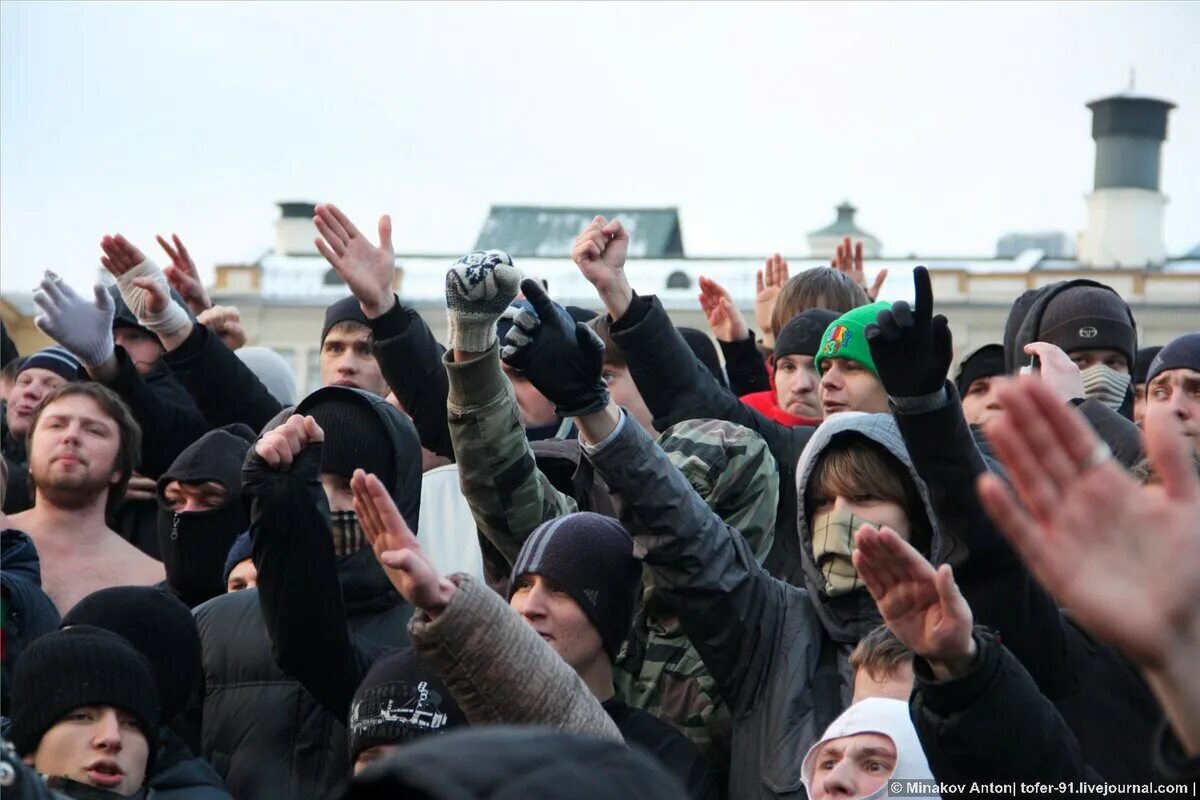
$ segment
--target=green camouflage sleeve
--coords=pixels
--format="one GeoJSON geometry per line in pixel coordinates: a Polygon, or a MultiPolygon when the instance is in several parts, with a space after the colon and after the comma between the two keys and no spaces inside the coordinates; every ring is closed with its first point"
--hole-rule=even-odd
{"type": "Polygon", "coordinates": [[[538,468],[527,439],[513,389],[501,368],[497,343],[490,350],[469,361],[454,362],[450,351],[444,357],[449,380],[448,419],[451,439],[459,472],[462,490],[480,532],[497,547],[511,566],[527,537],[543,522],[579,510],[574,500],[556,490],[538,468]]]}

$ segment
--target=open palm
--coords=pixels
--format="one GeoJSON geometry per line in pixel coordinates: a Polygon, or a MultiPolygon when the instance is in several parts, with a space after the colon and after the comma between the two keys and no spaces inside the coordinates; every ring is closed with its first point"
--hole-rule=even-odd
{"type": "Polygon", "coordinates": [[[371,319],[389,310],[394,300],[392,285],[395,273],[395,254],[391,238],[393,229],[389,215],[380,217],[378,228],[380,242],[378,246],[371,243],[339,208],[331,204],[316,205],[314,223],[323,238],[314,239],[317,248],[347,285],[362,306],[365,314],[371,319]]]}

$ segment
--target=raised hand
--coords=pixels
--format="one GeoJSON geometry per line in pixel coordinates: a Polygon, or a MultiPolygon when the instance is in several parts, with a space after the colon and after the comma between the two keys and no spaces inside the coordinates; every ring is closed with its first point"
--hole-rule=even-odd
{"type": "Polygon", "coordinates": [[[968,669],[976,649],[972,636],[972,613],[955,582],[949,564],[936,569],[914,548],[893,530],[864,525],[856,533],[852,560],[888,627],[895,636],[918,656],[926,660],[937,677],[943,680],[963,674],[968,669]]]}
{"type": "Polygon", "coordinates": [[[549,298],[538,281],[526,278],[520,287],[534,311],[522,310],[512,314],[513,323],[501,353],[503,360],[511,367],[520,371],[545,397],[553,402],[559,417],[577,417],[597,412],[607,407],[609,400],[607,385],[602,377],[604,346],[598,335],[584,323],[576,323],[564,309],[549,298]]]}
{"type": "Polygon", "coordinates": [[[915,291],[915,309],[905,301],[895,302],[891,308],[880,311],[875,322],[867,325],[864,331],[882,384],[890,397],[920,397],[938,392],[943,386],[953,359],[952,338],[945,315],[932,315],[933,295],[928,270],[920,265],[913,272],[915,291]]]}
{"type": "Polygon", "coordinates": [[[1025,354],[1038,358],[1039,368],[1036,375],[1046,387],[1056,394],[1063,403],[1087,396],[1082,374],[1077,364],[1060,348],[1052,344],[1043,342],[1033,342],[1024,347],[1025,354]]]}
{"type": "Polygon", "coordinates": [[[390,216],[383,214],[378,223],[379,246],[373,245],[337,207],[331,204],[316,205],[314,222],[321,236],[314,240],[317,248],[347,285],[359,302],[364,314],[371,320],[389,311],[395,302],[392,286],[395,273],[395,256],[391,238],[392,226],[390,216]]]}
{"type": "Polygon", "coordinates": [[[101,258],[101,263],[116,279],[122,298],[140,324],[160,337],[170,337],[189,327],[192,323],[185,310],[171,300],[169,284],[161,268],[121,235],[103,237],[101,247],[104,254],[101,258]]]}
{"type": "Polygon", "coordinates": [[[196,267],[189,253],[177,234],[172,234],[174,248],[160,235],[156,237],[156,241],[167,254],[172,263],[163,270],[171,287],[177,291],[194,315],[198,316],[213,305],[201,281],[196,267]]]}
{"type": "Polygon", "coordinates": [[[788,278],[788,264],[778,252],[766,259],[764,270],[756,272],[755,318],[766,344],[773,344],[775,333],[772,322],[774,308],[777,298],[788,278]]]}
{"type": "Polygon", "coordinates": [[[719,341],[730,342],[745,340],[749,335],[749,330],[744,317],[733,301],[728,291],[714,280],[701,276],[699,280],[700,289],[699,302],[707,317],[711,328],[719,341]]]}
{"type": "Polygon", "coordinates": [[[233,306],[212,306],[197,314],[197,322],[205,326],[222,340],[230,350],[235,350],[245,345],[248,340],[241,322],[239,310],[233,306]]]}
{"type": "Polygon", "coordinates": [[[618,219],[607,220],[602,216],[597,216],[576,239],[572,249],[572,258],[582,274],[594,286],[613,319],[619,319],[627,309],[632,297],[632,290],[628,282],[624,269],[629,247],[629,235],[618,219]]]}
{"type": "Polygon", "coordinates": [[[880,270],[871,286],[867,285],[864,267],[863,246],[861,241],[852,245],[849,237],[845,237],[842,243],[838,245],[835,257],[831,259],[830,267],[847,275],[857,284],[863,288],[872,302],[876,300],[888,273],[886,268],[880,270]]]}
{"type": "Polygon", "coordinates": [[[455,584],[442,576],[423,552],[415,536],[410,531],[391,497],[377,477],[357,469],[351,479],[355,513],[359,523],[377,558],[395,589],[413,606],[423,609],[433,618],[444,609],[457,588],[455,584]]]}
{"type": "Polygon", "coordinates": [[[323,442],[324,433],[314,418],[310,416],[293,415],[280,425],[264,434],[255,444],[255,453],[264,460],[270,468],[281,471],[289,470],[297,456],[312,443],[323,442]]]}
{"type": "Polygon", "coordinates": [[[94,302],[89,302],[80,296],[56,274],[48,270],[32,298],[41,311],[34,321],[36,326],[70,352],[86,367],[93,368],[102,364],[114,354],[114,344],[111,327],[115,311],[113,299],[102,285],[94,286],[94,302]]]}
{"type": "Polygon", "coordinates": [[[978,487],[985,508],[1039,582],[1071,612],[1072,617],[1149,669],[1161,666],[1177,648],[1200,640],[1200,486],[1186,440],[1174,425],[1146,432],[1146,451],[1162,480],[1161,486],[1141,486],[1119,466],[1082,417],[1035,377],[1021,377],[1005,385],[998,395],[1005,411],[985,431],[1014,486],[1016,499],[1001,480],[989,473],[980,477],[978,487]]]}
{"type": "Polygon", "coordinates": [[[496,323],[516,296],[522,275],[507,254],[500,250],[472,251],[458,260],[447,273],[445,289],[448,315],[450,349],[467,353],[478,353],[487,351],[496,339],[496,323]]]}

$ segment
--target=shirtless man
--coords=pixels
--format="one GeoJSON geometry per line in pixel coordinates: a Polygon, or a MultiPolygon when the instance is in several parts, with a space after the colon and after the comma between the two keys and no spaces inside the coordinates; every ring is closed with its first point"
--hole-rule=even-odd
{"type": "Polygon", "coordinates": [[[82,597],[103,588],[127,585],[155,585],[166,578],[162,564],[139,551],[105,525],[106,505],[121,498],[140,450],[141,431],[124,404],[112,391],[94,382],[67,383],[50,391],[33,412],[27,442],[30,475],[35,494],[35,507],[9,518],[9,527],[27,532],[34,542],[41,562],[43,588],[63,615],[82,597]]]}

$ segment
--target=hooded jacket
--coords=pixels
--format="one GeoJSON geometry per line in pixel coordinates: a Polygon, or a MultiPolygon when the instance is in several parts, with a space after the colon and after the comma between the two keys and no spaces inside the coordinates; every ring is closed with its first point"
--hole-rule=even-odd
{"type": "Polygon", "coordinates": [[[0,682],[0,696],[4,715],[8,714],[11,665],[15,664],[25,646],[38,637],[57,628],[60,621],[59,611],[41,588],[40,562],[33,540],[24,532],[8,529],[0,533],[0,580],[5,600],[5,614],[3,622],[3,673],[0,682]]]}
{"type": "MultiPolygon", "coordinates": [[[[1014,303],[1006,324],[1003,341],[1006,372],[1016,375],[1021,367],[1029,363],[1029,357],[1024,352],[1024,346],[1041,340],[1043,315],[1051,300],[1064,291],[1074,287],[1092,287],[1113,291],[1109,286],[1087,279],[1075,279],[1050,285],[1025,292],[1014,303]]],[[[1116,412],[1094,399],[1083,400],[1078,407],[1100,438],[1107,443],[1116,457],[1128,469],[1141,460],[1143,453],[1139,431],[1132,421],[1133,401],[1133,387],[1131,382],[1120,412],[1116,412]]],[[[1136,330],[1136,324],[1130,312],[1130,323],[1136,330]]]]}
{"type": "Polygon", "coordinates": [[[820,742],[812,746],[803,761],[804,786],[811,793],[819,748],[826,742],[863,733],[882,734],[891,740],[896,751],[896,761],[892,773],[878,790],[866,796],[863,800],[893,796],[906,797],[913,796],[907,792],[891,793],[888,787],[892,777],[910,781],[935,782],[909,714],[908,704],[902,701],[888,698],[869,697],[859,701],[842,713],[826,730],[820,742]]]}
{"type": "Polygon", "coordinates": [[[527,800],[532,797],[552,797],[561,800],[681,800],[686,796],[678,783],[644,753],[620,743],[544,729],[494,726],[480,729],[471,728],[409,744],[356,776],[342,800],[387,800],[408,797],[436,800],[527,800]]]}
{"type": "MultiPolygon", "coordinates": [[[[406,624],[413,610],[392,588],[370,547],[339,557],[334,553],[327,501],[320,482],[321,444],[313,444],[299,454],[288,471],[271,470],[250,449],[244,469],[243,502],[249,509],[254,561],[259,570],[258,587],[223,595],[195,609],[203,646],[206,685],[201,750],[239,800],[335,797],[350,775],[345,724],[353,694],[371,662],[384,651],[408,643],[406,624]]],[[[420,448],[413,425],[381,398],[352,388],[324,387],[301,402],[294,411],[301,414],[330,392],[356,398],[374,411],[391,440],[395,463],[392,496],[412,529],[416,531],[420,497],[420,448]]],[[[293,412],[286,410],[267,426],[273,428],[293,412]]]]}
{"type": "Polygon", "coordinates": [[[185,449],[158,481],[158,527],[159,543],[169,588],[190,607],[194,607],[226,592],[222,573],[225,560],[236,537],[248,528],[248,520],[242,501],[242,465],[247,451],[255,439],[254,432],[245,425],[235,424],[208,433],[185,449]],[[182,513],[172,510],[166,503],[165,490],[172,481],[188,483],[218,482],[226,488],[225,501],[216,509],[182,513]]]}
{"type": "MultiPolygon", "coordinates": [[[[680,473],[637,425],[625,417],[616,432],[587,453],[600,475],[622,496],[626,511],[638,524],[631,529],[658,590],[677,612],[685,630],[729,706],[733,720],[731,798],[803,798],[801,756],[850,702],[852,674],[847,658],[858,636],[879,622],[865,588],[830,602],[821,591],[797,587],[772,578],[758,565],[746,540],[711,511],[680,473]]],[[[820,453],[840,436],[862,436],[884,448],[908,471],[923,501],[929,525],[932,561],[943,559],[941,534],[923,482],[915,474],[892,417],[846,412],[828,420],[816,432],[799,465],[797,493],[800,497],[820,453]]],[[[816,582],[820,576],[809,552],[805,559],[804,583],[816,582]]],[[[802,550],[807,550],[808,526],[801,524],[802,550]]]]}

